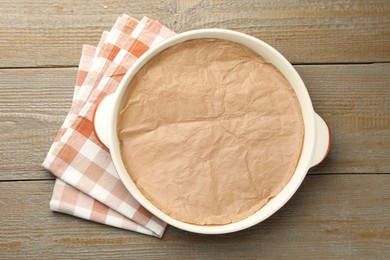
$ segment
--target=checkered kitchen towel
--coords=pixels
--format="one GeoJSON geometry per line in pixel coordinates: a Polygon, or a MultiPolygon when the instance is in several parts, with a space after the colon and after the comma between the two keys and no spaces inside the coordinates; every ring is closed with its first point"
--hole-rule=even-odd
{"type": "Polygon", "coordinates": [[[76,82],[72,106],[43,163],[43,167],[49,170],[57,177],[50,205],[51,210],[65,213],[93,221],[150,235],[161,237],[164,231],[166,224],[155,217],[141,206],[129,193],[119,179],[112,162],[109,152],[99,142],[93,133],[92,116],[97,103],[105,96],[113,92],[126,72],[143,53],[155,44],[173,35],[173,32],[158,22],[144,17],[140,22],[127,15],[122,15],[117,20],[110,32],[104,32],[97,47],[87,45],[83,46],[76,82]]]}

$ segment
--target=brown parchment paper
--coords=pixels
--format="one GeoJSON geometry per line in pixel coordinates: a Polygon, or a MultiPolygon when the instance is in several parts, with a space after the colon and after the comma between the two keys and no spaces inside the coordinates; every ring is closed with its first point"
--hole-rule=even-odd
{"type": "Polygon", "coordinates": [[[229,41],[213,39],[201,39],[189,41],[170,47],[153,58],[140,70],[132,81],[123,99],[118,124],[118,133],[122,158],[129,174],[141,192],[157,207],[170,216],[181,221],[202,225],[215,225],[231,223],[244,219],[258,210],[281,191],[288,182],[295,170],[301,151],[304,132],[302,115],[296,95],[288,82],[275,67],[250,50],[240,45],[229,41]]]}

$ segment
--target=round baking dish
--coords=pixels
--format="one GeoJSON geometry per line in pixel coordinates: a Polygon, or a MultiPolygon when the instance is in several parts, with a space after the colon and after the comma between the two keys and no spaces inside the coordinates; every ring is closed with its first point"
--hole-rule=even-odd
{"type": "Polygon", "coordinates": [[[96,136],[110,151],[117,172],[124,185],[138,202],[157,217],[171,225],[190,232],[209,234],[220,234],[234,232],[248,228],[266,219],[282,207],[293,195],[299,187],[310,168],[320,163],[326,156],[330,147],[330,131],[323,119],[315,113],[307,90],[300,76],[289,62],[277,51],[273,47],[254,37],[234,31],[219,29],[202,29],[185,32],[174,36],[158,44],[142,55],[128,71],[117,88],[116,92],[105,97],[97,107],[93,118],[96,136]],[[201,38],[211,38],[229,40],[247,47],[262,56],[269,62],[275,65],[291,84],[298,98],[301,107],[304,124],[304,141],[300,158],[294,173],[289,182],[280,193],[269,201],[266,205],[249,217],[240,221],[224,225],[194,225],[177,220],[164,213],[147,200],[138,189],[128,174],[122,161],[117,133],[117,119],[123,95],[135,74],[153,57],[160,52],[173,45],[189,40],[201,38]]]}

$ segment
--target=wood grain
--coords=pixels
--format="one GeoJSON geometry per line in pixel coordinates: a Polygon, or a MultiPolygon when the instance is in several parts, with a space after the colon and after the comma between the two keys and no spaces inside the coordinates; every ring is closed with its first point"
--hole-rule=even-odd
{"type": "Polygon", "coordinates": [[[52,142],[70,108],[74,88],[76,72],[75,68],[68,69],[42,69],[0,70],[0,180],[35,179],[46,178],[53,178],[51,174],[44,170],[41,165],[52,142]]]}
{"type": "Polygon", "coordinates": [[[325,258],[362,259],[385,259],[390,257],[390,189],[390,175],[361,175],[332,175],[308,176],[298,192],[289,203],[268,220],[247,230],[232,234],[213,236],[193,234],[169,227],[162,240],[82,220],[66,215],[50,212],[48,207],[53,181],[7,182],[0,183],[0,192],[2,196],[0,203],[2,210],[0,217],[0,258],[34,258],[68,256],[79,258],[91,257],[96,258],[151,258],[203,259],[207,258],[229,259],[268,258],[289,259],[293,257],[298,259],[321,257],[325,258]]]}
{"type": "Polygon", "coordinates": [[[307,0],[281,1],[265,1],[189,0],[148,1],[140,0],[135,2],[123,1],[106,1],[94,0],[88,1],[64,0],[25,0],[23,1],[2,1],[0,8],[0,48],[1,52],[0,67],[37,67],[77,65],[82,44],[97,44],[103,30],[109,30],[117,17],[123,13],[127,13],[139,19],[145,15],[158,20],[177,32],[181,32],[192,29],[217,27],[237,30],[257,37],[267,42],[279,50],[293,63],[322,63],[375,62],[390,61],[390,1],[376,0],[370,1],[358,0],[338,1],[340,0],[324,1],[307,0]]]}
{"type": "MultiPolygon", "coordinates": [[[[390,78],[390,64],[373,64],[371,65],[337,65],[295,66],[305,81],[317,112],[325,118],[332,131],[333,146],[329,155],[325,162],[313,169],[309,173],[390,173],[390,94],[389,90],[390,78]]],[[[53,178],[40,166],[46,154],[70,107],[76,69],[72,68],[56,69],[22,69],[0,70],[0,180],[39,179],[53,178]]]]}
{"type": "Polygon", "coordinates": [[[308,89],[315,109],[325,120],[329,125],[332,135],[332,147],[328,158],[320,165],[312,169],[311,173],[390,173],[390,64],[373,64],[369,65],[343,65],[321,66],[296,66],[308,89]]]}

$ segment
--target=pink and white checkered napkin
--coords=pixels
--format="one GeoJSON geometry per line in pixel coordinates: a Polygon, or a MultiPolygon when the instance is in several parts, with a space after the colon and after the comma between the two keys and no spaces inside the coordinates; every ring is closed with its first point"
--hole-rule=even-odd
{"type": "Polygon", "coordinates": [[[43,163],[43,167],[47,169],[57,177],[50,205],[51,210],[61,212],[105,224],[154,236],[161,237],[165,229],[166,224],[154,216],[141,206],[130,194],[119,179],[114,167],[108,150],[101,145],[93,133],[92,116],[97,103],[105,96],[113,92],[126,72],[143,53],[155,44],[173,35],[172,31],[158,22],[145,17],[140,21],[123,14],[115,23],[110,32],[104,32],[97,47],[84,45],[82,51],[73,99],[72,106],[43,163]]]}

